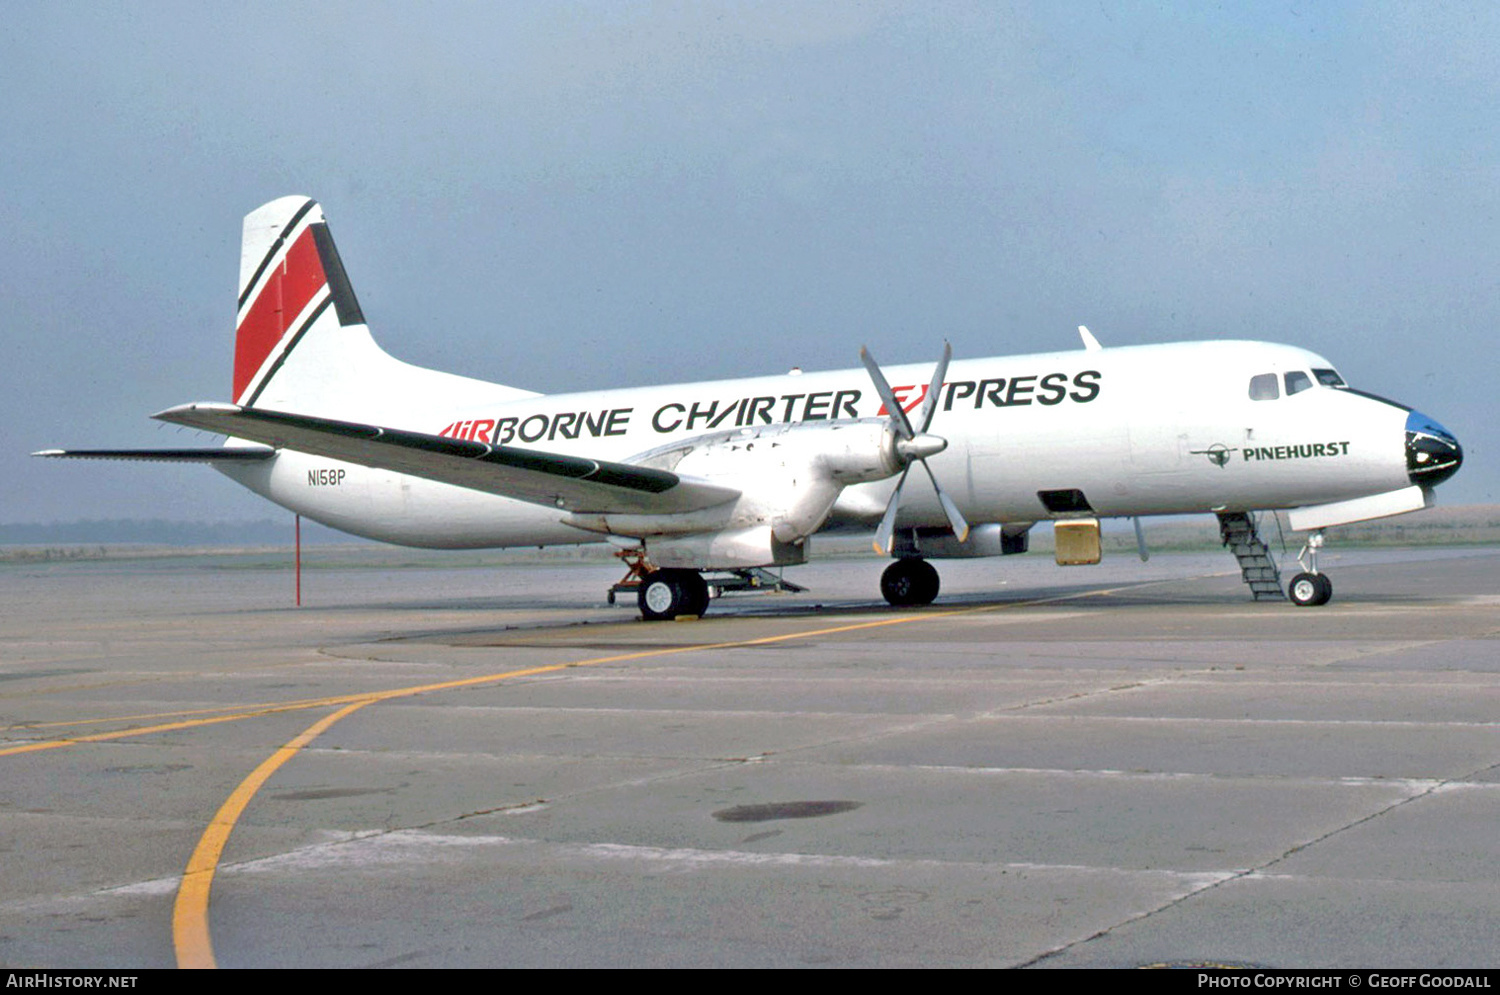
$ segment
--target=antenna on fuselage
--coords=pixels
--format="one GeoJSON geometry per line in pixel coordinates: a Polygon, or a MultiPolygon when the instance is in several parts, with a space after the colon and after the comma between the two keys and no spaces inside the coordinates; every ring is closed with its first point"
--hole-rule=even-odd
{"type": "Polygon", "coordinates": [[[1078,330],[1082,339],[1085,350],[1090,352],[1102,350],[1102,346],[1092,333],[1085,326],[1079,325],[1078,330]]]}

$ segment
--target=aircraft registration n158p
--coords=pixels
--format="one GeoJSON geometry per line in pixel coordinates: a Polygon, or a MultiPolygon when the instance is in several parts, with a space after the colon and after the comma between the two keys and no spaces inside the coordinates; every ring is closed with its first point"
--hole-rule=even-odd
{"type": "Polygon", "coordinates": [[[1330,362],[1301,348],[1260,342],[1214,341],[1103,348],[1085,328],[1081,350],[955,361],[881,369],[864,349],[861,369],[549,396],[408,365],[388,355],[373,341],[318,204],[303,196],[269,202],[245,218],[231,403],[187,403],[153,417],[229,437],[219,448],[161,450],[49,450],[36,455],[204,462],[279,505],[346,532],[407,546],[462,548],[613,542],[635,552],[642,576],[637,592],[643,617],[662,620],[705,611],[711,596],[706,570],[742,574],[806,561],[810,537],[830,530],[873,530],[876,550],[894,558],[880,584],[892,605],[929,604],[939,591],[931,559],[1021,553],[1036,522],[1054,521],[1060,563],[1099,562],[1099,518],[1141,516],[1213,512],[1256,597],[1283,597],[1279,574],[1255,528],[1254,511],[1287,509],[1291,529],[1309,533],[1287,593],[1299,605],[1323,604],[1333,589],[1315,559],[1326,527],[1419,510],[1463,461],[1455,436],[1424,414],[1347,386],[1330,362]]]}

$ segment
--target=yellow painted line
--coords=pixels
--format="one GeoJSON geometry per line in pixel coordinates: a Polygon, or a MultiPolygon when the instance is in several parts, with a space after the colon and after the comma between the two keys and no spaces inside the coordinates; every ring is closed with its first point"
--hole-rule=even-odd
{"type": "MultiPolygon", "coordinates": [[[[219,716],[228,713],[260,714],[262,710],[271,710],[301,707],[308,707],[304,700],[292,699],[287,701],[226,705],[148,713],[141,713],[113,716],[59,720],[47,722],[23,723],[0,727],[0,732],[24,732],[58,728],[191,717],[196,716],[219,716]]],[[[315,702],[320,699],[307,699],[306,702],[315,702]]]]}
{"type": "MultiPolygon", "coordinates": [[[[287,712],[361,702],[377,701],[498,682],[516,677],[536,675],[571,668],[684,653],[753,646],[971,614],[1016,609],[1104,595],[1161,582],[1149,581],[1046,598],[999,604],[992,603],[953,609],[931,610],[915,615],[903,615],[844,625],[720,643],[688,644],[679,647],[657,648],[568,663],[547,665],[522,671],[505,672],[376,692],[362,692],[251,706],[240,712],[87,735],[46,739],[0,748],[0,757],[168,732],[287,712]]],[[[112,721],[130,721],[132,717],[117,717],[48,725],[81,724],[112,721]]],[[[195,715],[215,709],[162,714],[195,715]]]]}
{"type": "MultiPolygon", "coordinates": [[[[212,881],[227,841],[244,809],[271,775],[316,738],[347,715],[376,702],[595,665],[687,653],[748,647],[1011,608],[1032,606],[1110,592],[1094,591],[1078,594],[999,605],[990,604],[907,615],[749,639],[643,650],[387,691],[330,697],[296,707],[343,704],[343,708],[319,720],[277,751],[245,778],[218,810],[196,846],[185,871],[174,904],[172,931],[179,968],[216,968],[207,914],[212,881]]],[[[246,715],[203,720],[199,724],[250,716],[246,715]]]]}
{"type": "MultiPolygon", "coordinates": [[[[0,692],[0,700],[23,700],[80,691],[136,687],[183,680],[191,676],[207,678],[223,675],[234,671],[236,667],[230,666],[190,672],[162,673],[143,673],[136,677],[105,680],[84,681],[66,684],[54,684],[22,690],[0,692]]],[[[292,660],[279,663],[260,664],[261,669],[272,670],[307,666],[311,660],[292,660]]]]}
{"type": "MultiPolygon", "coordinates": [[[[250,801],[271,775],[323,732],[347,715],[378,701],[587,666],[689,652],[742,647],[833,634],[980,610],[972,608],[901,617],[737,641],[652,649],[507,672],[363,695],[324,700],[325,704],[352,697],[357,699],[318,721],[275,752],[239,784],[215,814],[190,857],[174,903],[172,928],[178,966],[182,968],[216,968],[208,920],[208,911],[212,882],[231,832],[250,801]]],[[[197,725],[232,718],[221,717],[197,721],[197,725]]],[[[178,723],[175,727],[196,723],[178,723]]]]}
{"type": "Polygon", "coordinates": [[[282,711],[298,710],[314,706],[310,704],[263,709],[244,713],[155,725],[111,732],[36,741],[0,749],[0,756],[23,754],[89,743],[94,743],[216,724],[276,713],[282,711]]]}
{"type": "MultiPolygon", "coordinates": [[[[487,684],[517,677],[542,674],[570,668],[682,653],[739,647],[817,636],[992,609],[997,606],[987,605],[976,607],[885,619],[811,631],[797,632],[748,640],[706,644],[686,644],[679,647],[657,648],[568,663],[546,665],[521,671],[498,673],[376,692],[361,692],[252,707],[241,712],[94,734],[42,740],[0,748],[0,757],[187,729],[291,711],[333,706],[355,702],[369,702],[487,684]]],[[[129,721],[128,717],[112,721],[129,721]]]]}
{"type": "MultiPolygon", "coordinates": [[[[336,722],[371,703],[438,690],[503,680],[616,661],[698,650],[750,645],[762,639],[736,643],[692,644],[541,666],[442,683],[355,696],[356,700],[319,720],[275,752],[239,784],[214,815],[188,861],[174,903],[172,926],[177,961],[179,968],[216,968],[207,916],[212,883],[225,846],[245,807],[272,774],[336,722]]],[[[840,628],[817,633],[788,634],[779,638],[818,634],[840,628]]],[[[201,720],[197,725],[216,720],[201,720]]]]}
{"type": "Polygon", "coordinates": [[[219,809],[200,839],[187,865],[175,899],[173,914],[173,937],[178,966],[182,968],[216,968],[208,926],[207,913],[212,881],[225,845],[238,819],[251,799],[269,777],[319,734],[347,715],[374,702],[370,699],[348,705],[313,724],[263,762],[240,784],[219,809]]]}

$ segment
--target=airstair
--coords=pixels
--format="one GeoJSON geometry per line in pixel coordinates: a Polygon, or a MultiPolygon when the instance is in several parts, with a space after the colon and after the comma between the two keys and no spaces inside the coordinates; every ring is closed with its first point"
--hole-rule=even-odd
{"type": "Polygon", "coordinates": [[[1284,600],[1286,595],[1281,586],[1278,569],[1265,542],[1259,537],[1254,518],[1247,512],[1218,513],[1222,543],[1234,553],[1240,565],[1244,581],[1250,588],[1255,600],[1284,600]]]}

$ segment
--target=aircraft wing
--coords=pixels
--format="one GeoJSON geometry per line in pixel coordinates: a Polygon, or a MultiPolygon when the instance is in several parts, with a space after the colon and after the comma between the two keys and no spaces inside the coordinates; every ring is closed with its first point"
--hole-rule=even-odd
{"type": "Polygon", "coordinates": [[[708,508],[739,497],[739,490],[659,469],[450,438],[404,430],[220,403],[202,403],[179,406],[152,416],[160,420],[315,455],[401,473],[574,512],[606,514],[640,513],[667,514],[708,508]]]}

